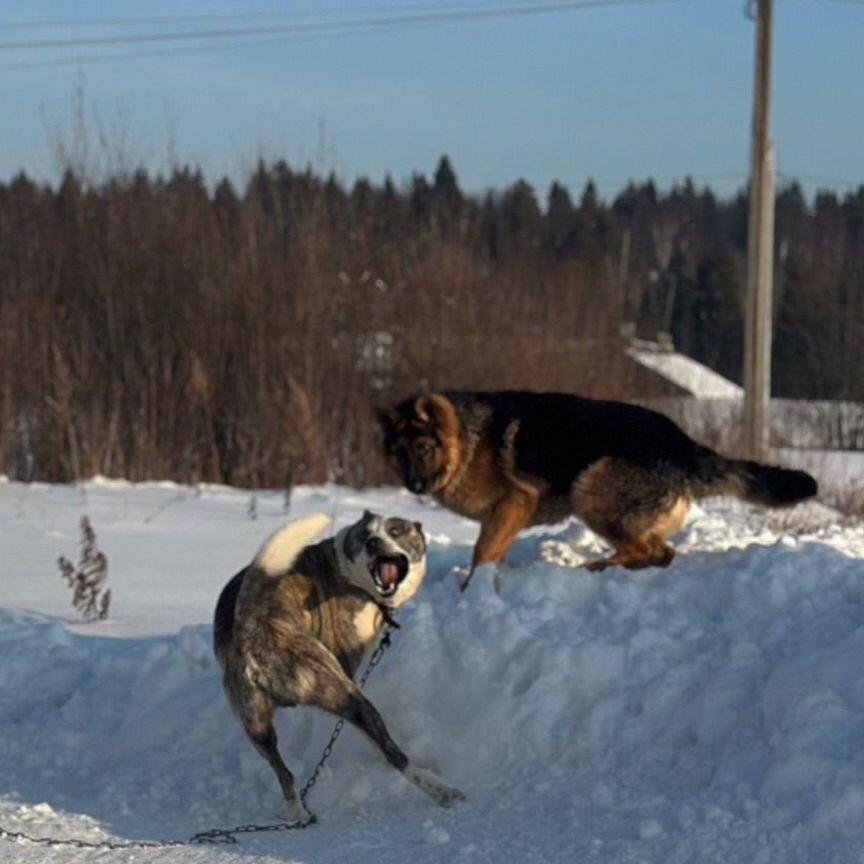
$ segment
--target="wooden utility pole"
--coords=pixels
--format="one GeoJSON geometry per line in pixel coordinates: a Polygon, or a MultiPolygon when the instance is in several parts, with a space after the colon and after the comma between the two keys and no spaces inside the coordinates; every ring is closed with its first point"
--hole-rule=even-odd
{"type": "Polygon", "coordinates": [[[753,0],[756,11],[755,67],[750,184],[744,365],[744,451],[750,459],[764,459],[769,444],[770,422],[770,395],[774,224],[774,155],[769,136],[772,0],[753,0]]]}

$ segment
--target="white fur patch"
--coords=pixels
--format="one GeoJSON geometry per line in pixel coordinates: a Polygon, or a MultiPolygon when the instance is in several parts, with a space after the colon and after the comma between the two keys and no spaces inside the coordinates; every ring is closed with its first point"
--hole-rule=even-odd
{"type": "Polygon", "coordinates": [[[300,799],[300,797],[296,792],[294,798],[286,802],[286,821],[290,823],[296,822],[304,824],[309,822],[313,818],[300,799]]]}
{"type": "Polygon", "coordinates": [[[395,594],[389,600],[389,604],[394,608],[399,608],[406,602],[411,599],[419,588],[422,581],[425,575],[426,567],[426,561],[425,556],[420,562],[411,562],[407,575],[400,584],[395,594]]]}
{"type": "Polygon", "coordinates": [[[331,524],[331,517],[321,513],[314,513],[287,523],[267,539],[258,552],[254,561],[254,566],[266,575],[275,576],[285,573],[291,566],[303,548],[313,540],[331,524]]]}

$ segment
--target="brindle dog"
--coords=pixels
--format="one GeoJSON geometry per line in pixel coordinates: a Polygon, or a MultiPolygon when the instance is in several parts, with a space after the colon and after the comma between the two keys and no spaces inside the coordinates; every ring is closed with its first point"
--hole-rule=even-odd
{"type": "Polygon", "coordinates": [[[276,708],[311,704],[352,722],[376,744],[388,762],[445,808],[464,797],[458,790],[446,786],[434,774],[413,764],[390,735],[380,714],[352,680],[366,653],[382,629],[386,617],[414,595],[424,577],[426,543],[420,524],[397,518],[385,518],[368,512],[354,525],[315,545],[306,545],[330,523],[328,518],[318,513],[287,525],[264,544],[254,561],[226,584],[215,610],[214,649],[223,672],[224,689],[232,709],[256,750],[274,770],[286,801],[289,820],[305,822],[311,818],[299,796],[293,776],[280,756],[273,721],[276,708]]]}

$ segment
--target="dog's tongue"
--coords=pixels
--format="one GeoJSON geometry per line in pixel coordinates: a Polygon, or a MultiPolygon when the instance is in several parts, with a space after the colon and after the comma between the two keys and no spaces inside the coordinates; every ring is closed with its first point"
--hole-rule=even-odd
{"type": "Polygon", "coordinates": [[[380,581],[384,587],[390,587],[398,582],[399,569],[397,564],[391,561],[379,561],[378,568],[378,573],[380,581]]]}

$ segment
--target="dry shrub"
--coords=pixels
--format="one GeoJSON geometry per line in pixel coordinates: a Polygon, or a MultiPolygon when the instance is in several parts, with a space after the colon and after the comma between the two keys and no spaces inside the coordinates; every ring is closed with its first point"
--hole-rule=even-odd
{"type": "MultiPolygon", "coordinates": [[[[626,358],[619,335],[623,313],[635,320],[659,309],[664,323],[698,336],[693,351],[714,350],[719,369],[741,360],[735,278],[740,263],[741,207],[734,201],[726,208],[688,183],[662,199],[650,185],[629,188],[608,208],[588,186],[577,206],[559,186],[545,213],[524,182],[480,201],[463,196],[443,159],[433,183],[417,176],[402,190],[358,181],[353,188],[280,163],[257,166],[241,191],[225,179],[212,189],[195,169],[176,168],[164,177],[137,170],[67,172],[55,190],[18,177],[0,189],[0,470],[18,478],[63,481],[98,473],[138,480],[161,478],[283,488],[298,483],[376,484],[388,478],[378,452],[371,406],[426,388],[563,390],[610,398],[656,398],[676,395],[626,358]],[[669,223],[662,237],[649,228],[669,223]]],[[[850,334],[844,359],[847,398],[856,399],[859,344],[850,334]]],[[[728,426],[696,429],[697,436],[729,453],[728,426]]],[[[785,276],[788,293],[797,285],[790,270],[785,276]]],[[[799,208],[792,213],[809,225],[810,215],[799,208]]],[[[847,292],[858,303],[854,278],[847,292]]]]}
{"type": "Polygon", "coordinates": [[[12,475],[56,481],[97,474],[280,487],[300,482],[378,483],[387,477],[378,455],[371,405],[426,387],[557,388],[623,396],[627,366],[618,367],[618,311],[615,301],[597,298],[595,272],[571,262],[555,263],[535,254],[523,260],[490,260],[471,228],[451,236],[438,218],[414,224],[408,214],[388,223],[332,183],[279,166],[259,167],[241,196],[224,183],[211,193],[198,173],[180,169],[166,179],[136,173],[87,188],[70,172],[56,192],[18,179],[0,201],[0,264],[10,287],[0,300],[0,380],[1,464],[12,475]]]}
{"type": "Polygon", "coordinates": [[[98,548],[95,533],[87,516],[83,516],[80,523],[81,535],[81,553],[77,566],[61,555],[57,561],[61,576],[72,590],[72,606],[79,611],[86,621],[103,620],[108,616],[111,599],[111,590],[105,590],[104,584],[108,574],[108,561],[104,553],[98,548]]]}

